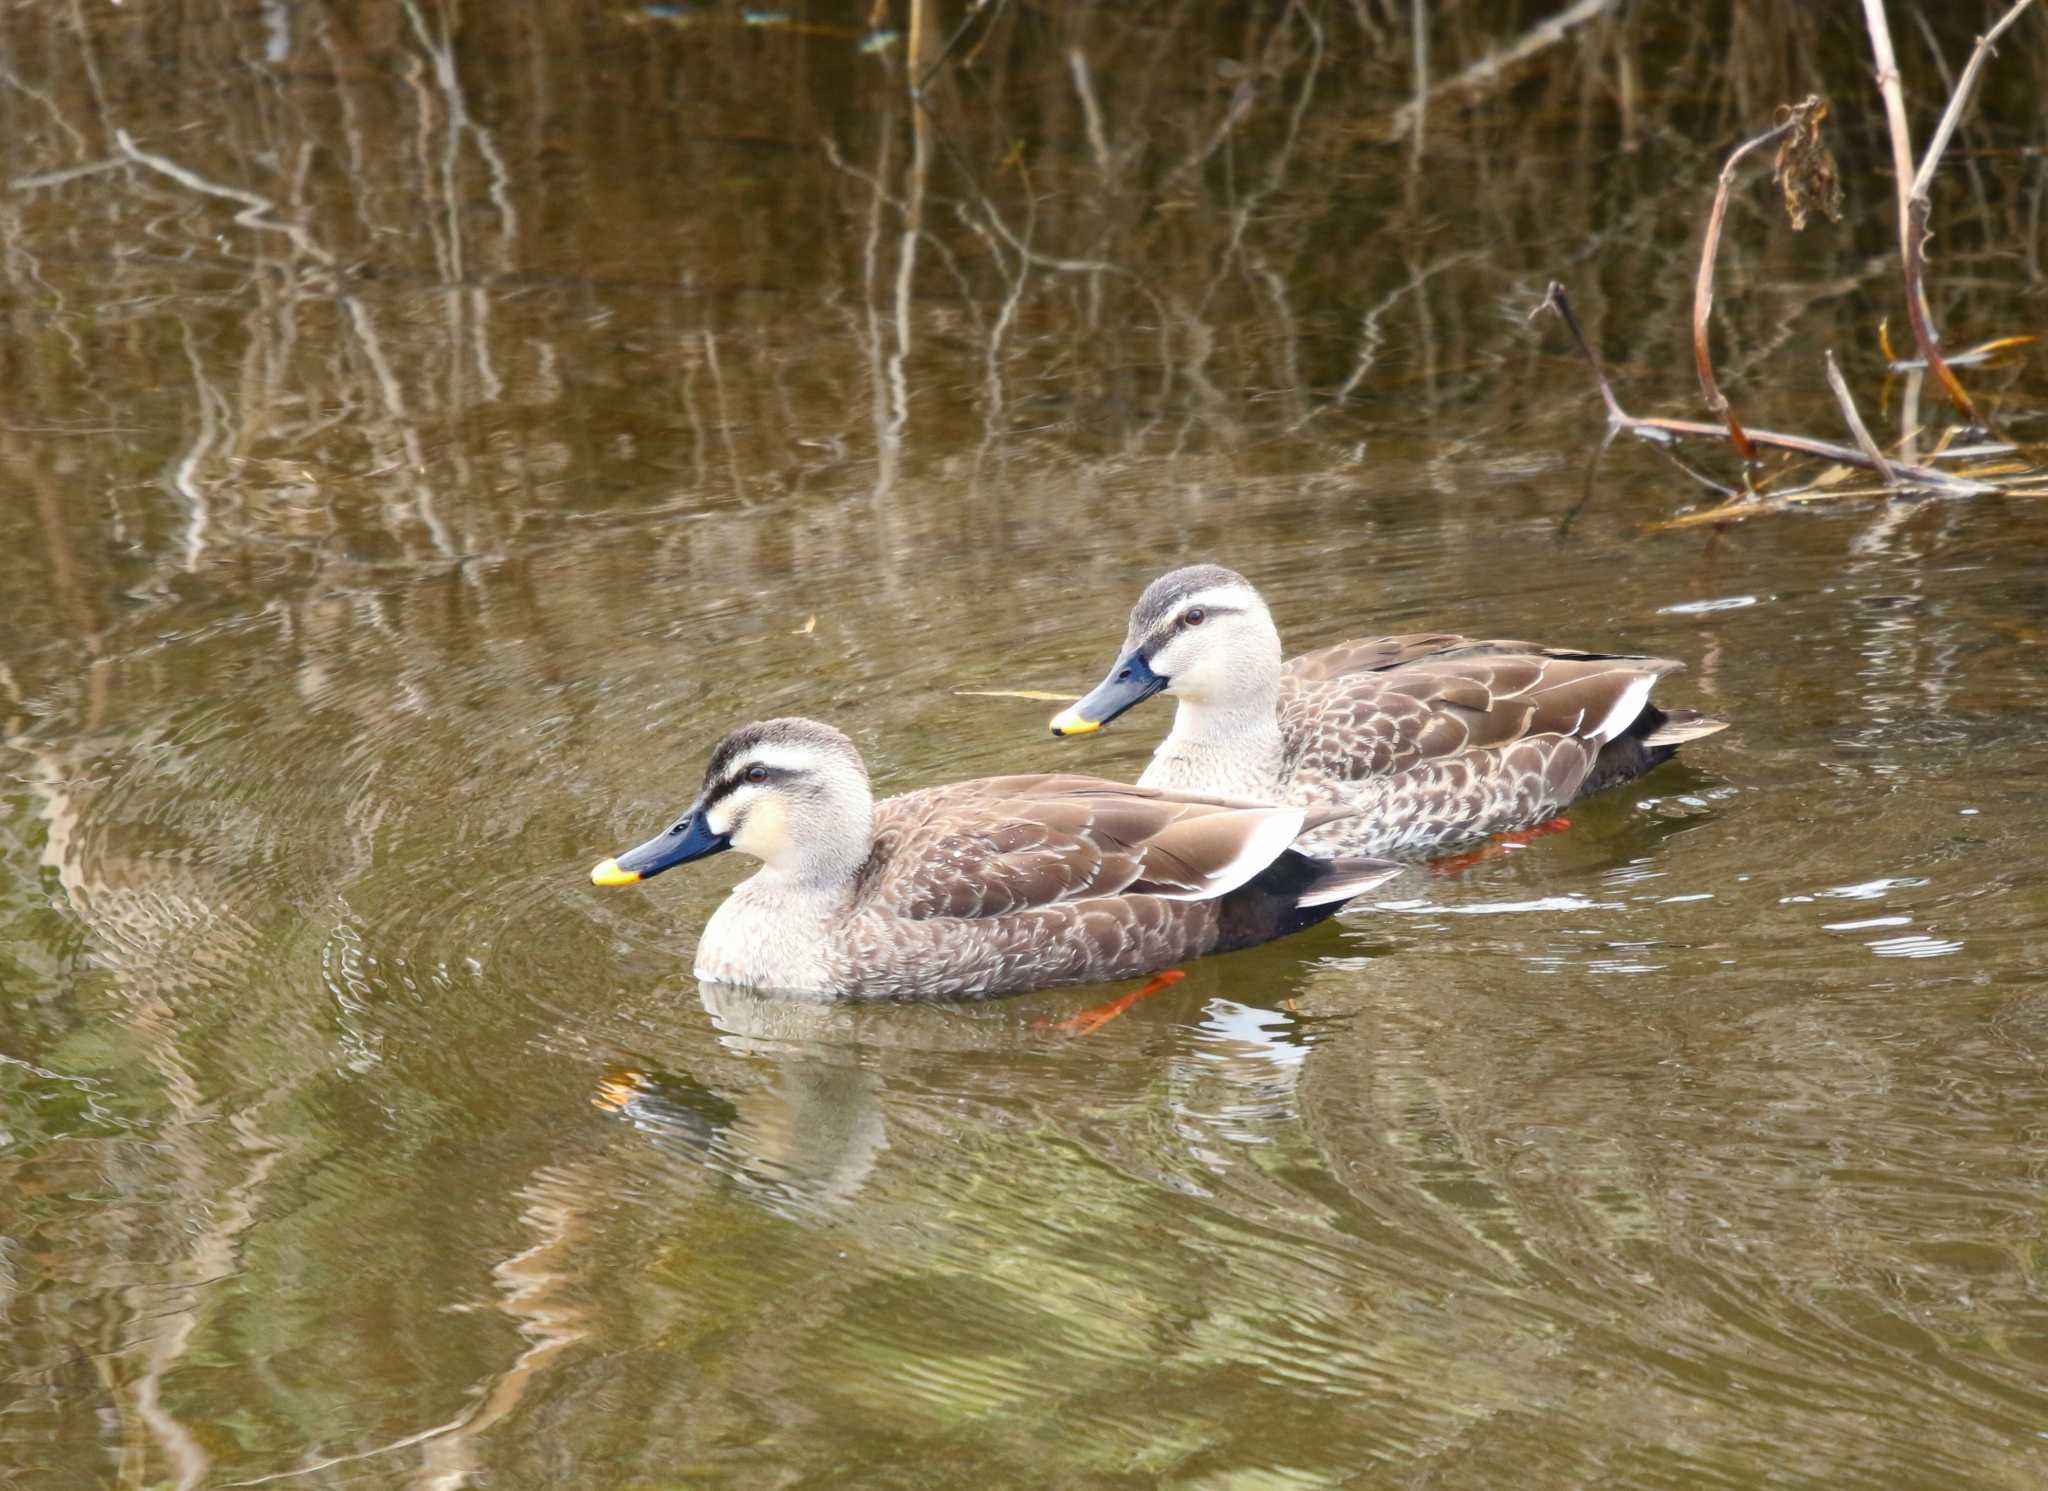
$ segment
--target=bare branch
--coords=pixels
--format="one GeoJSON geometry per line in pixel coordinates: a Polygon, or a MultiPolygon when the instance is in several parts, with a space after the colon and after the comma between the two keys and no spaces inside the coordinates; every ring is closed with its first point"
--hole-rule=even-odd
{"type": "Polygon", "coordinates": [[[1978,75],[1999,39],[2032,4],[2034,0],[2017,0],[2004,17],[1978,39],[1972,54],[1952,92],[1949,102],[1912,180],[1909,196],[1923,199],[1927,196],[1934,173],[1959,123],[1963,111],[1975,87],[1978,75]]]}
{"type": "MultiPolygon", "coordinates": [[[[1758,453],[1732,412],[1715,379],[1710,355],[1709,328],[1713,299],[1713,273],[1729,196],[1739,163],[1753,151],[1795,129],[1801,120],[1796,116],[1739,146],[1730,156],[1721,171],[1702,246],[1696,280],[1693,313],[1693,334],[1696,366],[1707,408],[1724,422],[1730,439],[1745,461],[1755,461],[1758,453]]],[[[1810,98],[1802,108],[1815,107],[1817,100],[1810,98]]]]}
{"type": "Polygon", "coordinates": [[[1939,337],[1924,295],[1925,246],[1928,236],[1931,181],[1995,42],[2034,1],[2018,0],[1978,42],[1952,94],[1923,160],[1916,169],[1912,154],[1902,89],[1883,0],[1864,0],[1865,17],[1885,104],[1893,152],[1898,199],[1898,226],[1909,319],[1922,359],[1939,380],[1957,410],[1975,425],[1985,422],[1976,405],[1941,354],[1939,337]]]}
{"type": "Polygon", "coordinates": [[[1901,485],[1895,470],[1880,451],[1858,412],[1845,379],[1841,373],[1832,349],[1825,352],[1825,366],[1828,382],[1837,399],[1845,420],[1860,449],[1885,484],[1895,488],[1901,485]]]}
{"type": "MultiPolygon", "coordinates": [[[[1565,322],[1594,376],[1613,426],[1661,444],[1677,438],[1726,438],[1726,427],[1699,421],[1635,416],[1626,412],[1619,404],[1603,372],[1597,352],[1582,330],[1562,285],[1554,280],[1531,316],[1547,309],[1555,311],[1565,322]]],[[[1747,429],[1744,434],[1755,445],[1869,469],[1873,465],[1862,449],[1775,431],[1747,429]]],[[[1913,484],[1953,495],[1976,495],[1996,490],[1987,484],[1918,465],[1890,461],[1892,472],[1910,479],[1913,484]]]]}

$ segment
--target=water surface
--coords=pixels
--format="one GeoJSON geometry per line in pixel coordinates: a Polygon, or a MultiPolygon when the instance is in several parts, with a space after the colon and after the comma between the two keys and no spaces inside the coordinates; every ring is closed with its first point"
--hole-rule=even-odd
{"type": "MultiPolygon", "coordinates": [[[[1881,115],[1854,22],[1783,5],[1692,16],[1610,7],[1479,96],[1439,95],[1415,137],[1389,138],[1415,78],[1404,7],[997,8],[940,58],[957,17],[651,6],[341,7],[20,11],[1,38],[0,505],[9,623],[0,652],[0,1479],[38,1488],[232,1486],[2024,1487],[2048,1477],[2044,1205],[2048,512],[2037,498],[1831,500],[1715,528],[1659,528],[1723,497],[1640,442],[1597,453],[1601,412],[1559,326],[1525,318],[1552,276],[1567,280],[1632,410],[1697,414],[1686,329],[1697,235],[1723,153],[1784,99],[1830,91],[1851,215],[1795,237],[1755,179],[1730,213],[1716,345],[1727,390],[1752,422],[1840,438],[1820,359],[1833,346],[1882,439],[1949,418],[1875,350],[1877,321],[1901,325],[1881,115]],[[637,892],[594,892],[584,872],[689,799],[710,744],[740,720],[803,711],[850,730],[882,790],[1048,765],[1135,774],[1167,719],[1157,703],[1090,740],[1051,742],[1045,704],[962,690],[1078,690],[1098,677],[1146,580],[1196,558],[1250,572],[1294,647],[1434,627],[1684,658],[1666,693],[1737,722],[1674,766],[1571,812],[1571,828],[1452,876],[1411,875],[1308,935],[1211,962],[1085,1037],[1056,1024],[1131,985],[953,1006],[833,1009],[696,986],[694,933],[743,866],[716,860],[637,892]]],[[[2046,39],[2013,35],[1940,183],[1934,311],[1955,345],[2039,327],[2046,39]]],[[[1899,35],[1922,138],[1979,16],[1899,35]]],[[[2044,364],[2027,350],[1968,376],[2010,436],[2039,441],[2044,364]]],[[[1432,28],[1431,76],[1450,79],[1537,18],[1467,5],[1432,28]]],[[[1739,486],[1724,450],[1686,460],[1739,486]]]]}

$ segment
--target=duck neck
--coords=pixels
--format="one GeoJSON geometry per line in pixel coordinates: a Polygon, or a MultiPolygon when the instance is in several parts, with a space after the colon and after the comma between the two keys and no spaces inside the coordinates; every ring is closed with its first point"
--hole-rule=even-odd
{"type": "Polygon", "coordinates": [[[1177,710],[1172,730],[1157,750],[1141,783],[1150,786],[1168,786],[1180,790],[1244,796],[1271,796],[1279,784],[1284,755],[1282,738],[1273,708],[1229,707],[1183,700],[1177,710]]]}
{"type": "Polygon", "coordinates": [[[855,832],[828,833],[795,841],[736,888],[711,916],[699,944],[695,968],[699,978],[760,987],[818,991],[832,987],[830,961],[836,928],[851,909],[872,841],[869,806],[864,799],[855,832]]]}
{"type": "Polygon", "coordinates": [[[860,890],[860,873],[874,845],[874,807],[865,778],[848,772],[845,779],[827,778],[815,792],[794,803],[755,803],[733,834],[733,848],[761,859],[763,867],[738,885],[713,914],[696,949],[696,977],[776,989],[824,989],[831,984],[827,960],[836,928],[860,890]]]}
{"type": "Polygon", "coordinates": [[[1203,687],[1181,692],[1171,732],[1158,749],[1143,783],[1229,795],[1272,796],[1279,787],[1285,752],[1277,715],[1281,665],[1279,638],[1269,622],[1253,646],[1241,649],[1232,659],[1228,673],[1203,687]]]}
{"type": "MultiPolygon", "coordinates": [[[[851,899],[873,844],[873,802],[865,780],[850,776],[827,778],[813,797],[791,810],[784,821],[771,826],[762,846],[763,869],[747,883],[759,886],[761,895],[819,914],[839,908],[851,899]]],[[[753,848],[746,834],[734,841],[742,851],[753,848]]]]}

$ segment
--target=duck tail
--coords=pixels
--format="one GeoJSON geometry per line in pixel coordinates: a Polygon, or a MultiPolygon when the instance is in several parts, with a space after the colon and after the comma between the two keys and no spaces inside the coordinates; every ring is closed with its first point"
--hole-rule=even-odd
{"type": "Polygon", "coordinates": [[[1405,867],[1387,860],[1364,858],[1328,859],[1290,848],[1245,886],[1220,900],[1221,922],[1215,952],[1258,944],[1308,928],[1333,916],[1346,901],[1387,881],[1405,867]]]}
{"type": "Polygon", "coordinates": [[[1575,800],[1641,776],[1672,758],[1680,744],[1711,735],[1729,727],[1730,721],[1690,709],[1665,710],[1648,703],[1625,731],[1605,744],[1575,795],[1575,800]]]}
{"type": "Polygon", "coordinates": [[[1727,728],[1730,722],[1719,717],[1688,709],[1658,711],[1661,717],[1648,732],[1639,737],[1645,746],[1674,746],[1717,733],[1727,728]]]}
{"type": "Polygon", "coordinates": [[[1302,909],[1337,905],[1381,885],[1401,872],[1405,865],[1382,859],[1357,857],[1325,860],[1311,860],[1315,874],[1295,895],[1295,905],[1302,909]]]}

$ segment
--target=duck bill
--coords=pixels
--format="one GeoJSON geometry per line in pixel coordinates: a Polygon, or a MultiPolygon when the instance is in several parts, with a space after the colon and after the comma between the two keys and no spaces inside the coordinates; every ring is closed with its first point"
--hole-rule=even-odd
{"type": "Polygon", "coordinates": [[[602,862],[591,871],[592,883],[603,886],[633,884],[653,877],[672,867],[719,853],[730,847],[730,835],[712,832],[701,808],[693,808],[675,827],[616,857],[602,862]]]}
{"type": "Polygon", "coordinates": [[[1093,732],[1139,703],[1164,689],[1169,681],[1155,672],[1140,652],[1133,651],[1119,660],[1096,688],[1054,718],[1050,726],[1053,736],[1064,737],[1093,732]]]}

